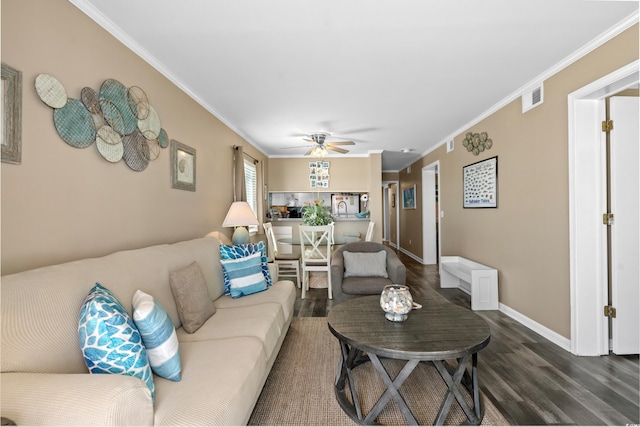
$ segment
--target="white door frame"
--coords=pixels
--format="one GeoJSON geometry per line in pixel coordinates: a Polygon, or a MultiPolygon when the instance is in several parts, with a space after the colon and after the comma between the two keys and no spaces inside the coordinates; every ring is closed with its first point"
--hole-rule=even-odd
{"type": "MultiPolygon", "coordinates": [[[[395,211],[396,209],[396,222],[395,226],[396,230],[396,241],[394,242],[388,241],[395,249],[399,249],[400,231],[400,227],[399,204],[396,199],[395,211]]],[[[383,189],[386,188],[388,189],[389,185],[394,184],[396,185],[396,193],[395,197],[398,199],[399,197],[398,193],[399,189],[399,181],[383,181],[382,184],[383,189]]],[[[387,209],[384,214],[385,216],[385,222],[389,222],[389,217],[387,209]]],[[[389,192],[386,191],[387,199],[387,206],[392,206],[388,201],[389,192]]],[[[390,227],[394,225],[389,223],[390,227]]]]}
{"type": "Polygon", "coordinates": [[[609,348],[608,320],[603,314],[603,308],[607,303],[607,250],[606,227],[602,222],[602,214],[606,212],[606,149],[600,123],[605,117],[605,98],[637,84],[639,80],[639,61],[635,61],[568,95],[569,215],[571,330],[571,352],[577,355],[597,355],[608,354],[609,348]]]}
{"type": "Polygon", "coordinates": [[[422,168],[422,218],[423,240],[423,252],[422,263],[426,265],[437,264],[439,263],[438,257],[441,238],[437,238],[440,236],[440,221],[438,221],[439,209],[436,213],[436,176],[439,172],[439,161],[436,161],[422,168]]]}

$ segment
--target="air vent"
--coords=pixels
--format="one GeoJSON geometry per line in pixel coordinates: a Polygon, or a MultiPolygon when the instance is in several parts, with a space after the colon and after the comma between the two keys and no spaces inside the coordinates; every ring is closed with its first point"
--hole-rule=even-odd
{"type": "Polygon", "coordinates": [[[450,152],[454,150],[454,140],[452,139],[448,141],[447,142],[447,152],[450,152]]]}
{"type": "Polygon", "coordinates": [[[543,103],[543,83],[539,83],[531,87],[523,93],[522,98],[522,113],[526,112],[533,108],[538,106],[543,103]]]}

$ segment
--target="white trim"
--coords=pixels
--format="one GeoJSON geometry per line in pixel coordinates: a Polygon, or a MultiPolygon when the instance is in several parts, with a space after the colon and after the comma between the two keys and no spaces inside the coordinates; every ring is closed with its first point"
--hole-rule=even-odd
{"type": "Polygon", "coordinates": [[[422,216],[423,250],[423,264],[428,265],[438,264],[438,256],[440,252],[437,246],[441,239],[438,239],[440,223],[438,216],[440,211],[436,212],[436,176],[439,175],[440,162],[438,160],[422,168],[421,172],[422,176],[422,216]]]}
{"type": "Polygon", "coordinates": [[[578,355],[598,355],[609,354],[608,319],[602,315],[602,308],[608,301],[607,282],[607,250],[606,227],[602,223],[602,215],[606,209],[606,157],[604,139],[599,124],[605,117],[605,98],[633,85],[639,81],[639,60],[629,64],[579,89],[568,95],[568,144],[569,216],[571,333],[571,352],[578,355]]]}
{"type": "Polygon", "coordinates": [[[401,247],[398,247],[397,250],[401,252],[420,263],[421,264],[423,264],[423,260],[414,254],[405,249],[401,247]]]}
{"type": "Polygon", "coordinates": [[[639,22],[639,12],[636,11],[582,47],[553,66],[531,80],[475,118],[463,125],[420,155],[423,157],[443,145],[456,136],[463,133],[478,123],[500,110],[513,101],[521,97],[522,93],[537,82],[542,82],[556,74],[615,37],[634,25],[639,22]]]}
{"type": "Polygon", "coordinates": [[[563,336],[533,320],[502,303],[499,303],[499,311],[520,323],[563,349],[567,351],[571,351],[571,341],[563,336]]]}
{"type": "Polygon", "coordinates": [[[112,21],[105,16],[92,4],[85,0],[67,0],[79,9],[123,44],[134,53],[149,64],[190,97],[194,100],[206,110],[217,118],[229,128],[242,138],[250,143],[264,156],[268,157],[260,148],[258,144],[251,140],[246,134],[236,127],[221,114],[208,104],[173,74],[154,56],[133,39],[112,21]]]}

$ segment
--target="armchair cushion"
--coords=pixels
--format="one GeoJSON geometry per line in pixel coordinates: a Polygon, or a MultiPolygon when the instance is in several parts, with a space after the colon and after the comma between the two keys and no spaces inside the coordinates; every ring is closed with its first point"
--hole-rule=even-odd
{"type": "Polygon", "coordinates": [[[386,261],[387,257],[386,251],[382,250],[378,252],[351,252],[345,250],[343,253],[345,269],[344,277],[377,277],[388,278],[386,261]]]}

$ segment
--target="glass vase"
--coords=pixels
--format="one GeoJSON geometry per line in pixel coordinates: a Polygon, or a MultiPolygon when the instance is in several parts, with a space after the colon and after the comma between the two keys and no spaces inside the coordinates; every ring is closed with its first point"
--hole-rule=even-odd
{"type": "Polygon", "coordinates": [[[382,292],[380,299],[380,305],[385,314],[385,318],[391,321],[398,322],[404,321],[408,318],[408,314],[412,309],[413,299],[408,287],[403,285],[394,285],[386,285],[382,292]]]}

